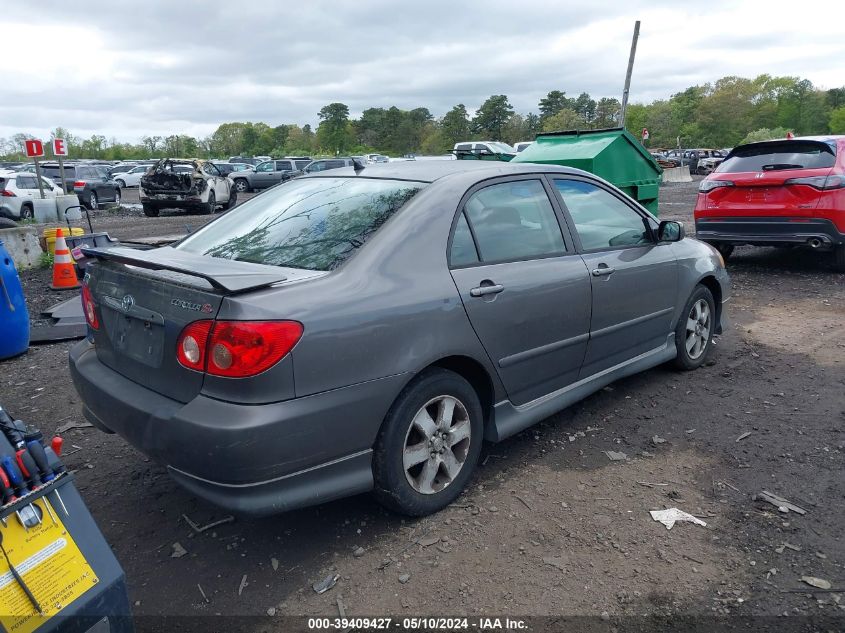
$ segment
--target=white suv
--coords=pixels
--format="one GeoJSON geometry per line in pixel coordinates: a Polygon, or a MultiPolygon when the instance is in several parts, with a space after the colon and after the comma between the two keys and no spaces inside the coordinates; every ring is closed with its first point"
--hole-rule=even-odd
{"type": "MultiPolygon", "coordinates": [[[[0,216],[18,220],[32,218],[34,210],[33,198],[40,197],[36,175],[34,173],[0,170],[0,216]]],[[[45,197],[54,198],[62,193],[60,188],[48,179],[42,177],[43,188],[45,197]]]]}

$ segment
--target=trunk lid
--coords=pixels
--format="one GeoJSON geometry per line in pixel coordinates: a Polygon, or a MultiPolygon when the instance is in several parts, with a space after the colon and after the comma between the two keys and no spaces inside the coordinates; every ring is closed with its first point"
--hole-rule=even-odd
{"type": "Polygon", "coordinates": [[[188,402],[201,391],[205,374],[182,367],[176,359],[176,342],[184,327],[196,320],[215,318],[224,298],[286,280],[287,272],[279,268],[191,254],[168,247],[146,251],[117,247],[106,249],[82,249],[86,256],[98,258],[98,262],[88,268],[87,282],[98,310],[100,325],[98,330],[92,330],[98,359],[107,366],[129,379],[177,401],[188,402]]]}
{"type": "Polygon", "coordinates": [[[734,183],[734,187],[720,187],[712,190],[705,195],[705,209],[713,211],[725,211],[734,214],[740,213],[749,217],[758,216],[786,215],[795,216],[812,216],[823,192],[808,185],[786,184],[788,179],[830,175],[832,169],[802,169],[800,170],[787,170],[731,173],[719,179],[729,180],[734,183]]]}

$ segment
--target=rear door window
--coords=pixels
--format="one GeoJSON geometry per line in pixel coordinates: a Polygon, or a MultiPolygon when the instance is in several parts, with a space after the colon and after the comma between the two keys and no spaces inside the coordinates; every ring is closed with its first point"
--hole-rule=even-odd
{"type": "Polygon", "coordinates": [[[476,192],[467,201],[464,209],[475,236],[480,258],[485,263],[531,259],[563,254],[566,250],[559,223],[542,183],[538,180],[521,180],[492,185],[476,192]]]}
{"type": "Polygon", "coordinates": [[[790,140],[780,143],[768,143],[736,148],[732,151],[732,155],[722,162],[716,171],[723,173],[750,172],[795,169],[809,169],[832,168],[835,163],[835,155],[831,146],[821,142],[803,142],[799,140],[790,140]]]}
{"type": "Polygon", "coordinates": [[[292,169],[290,161],[276,161],[276,171],[292,171],[292,169]]]}
{"type": "Polygon", "coordinates": [[[30,176],[18,175],[16,181],[17,179],[17,189],[23,189],[32,190],[37,189],[37,182],[35,176],[30,176]]]}
{"type": "Polygon", "coordinates": [[[370,179],[334,178],[309,178],[292,180],[246,202],[190,236],[177,247],[181,250],[227,259],[288,267],[327,271],[337,268],[360,248],[423,187],[425,183],[370,179]]]}

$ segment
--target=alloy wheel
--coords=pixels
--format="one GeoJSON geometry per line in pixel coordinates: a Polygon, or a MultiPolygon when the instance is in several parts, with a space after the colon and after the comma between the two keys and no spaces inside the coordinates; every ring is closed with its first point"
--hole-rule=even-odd
{"type": "Polygon", "coordinates": [[[414,490],[422,494],[434,494],[442,490],[454,481],[464,466],[468,455],[471,439],[471,426],[467,410],[463,403],[453,396],[442,395],[434,398],[421,407],[414,417],[405,438],[403,454],[403,465],[407,480],[414,490]]]}
{"type": "Polygon", "coordinates": [[[710,338],[711,322],[711,310],[706,300],[702,299],[698,299],[693,305],[689,313],[687,321],[685,347],[689,357],[693,360],[700,358],[706,349],[710,338]]]}

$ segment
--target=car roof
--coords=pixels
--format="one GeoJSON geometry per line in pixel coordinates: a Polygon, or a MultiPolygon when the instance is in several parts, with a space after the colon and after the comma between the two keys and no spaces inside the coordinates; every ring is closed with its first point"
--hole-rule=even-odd
{"type": "Polygon", "coordinates": [[[366,166],[356,172],[353,167],[346,167],[305,175],[306,178],[324,178],[350,176],[386,179],[410,180],[430,183],[456,173],[478,172],[478,180],[500,176],[536,173],[585,174],[582,170],[539,163],[511,163],[502,161],[454,160],[432,160],[428,161],[400,161],[366,166]]]}

